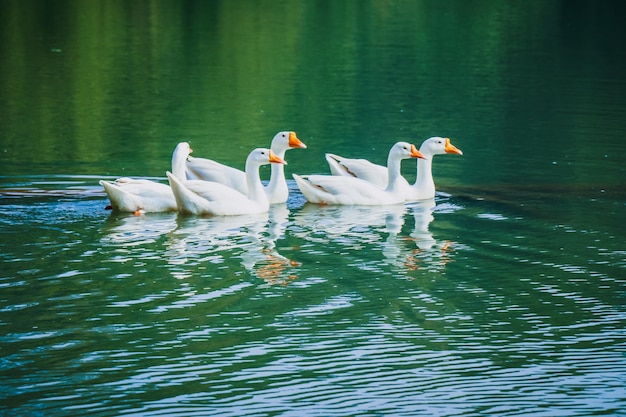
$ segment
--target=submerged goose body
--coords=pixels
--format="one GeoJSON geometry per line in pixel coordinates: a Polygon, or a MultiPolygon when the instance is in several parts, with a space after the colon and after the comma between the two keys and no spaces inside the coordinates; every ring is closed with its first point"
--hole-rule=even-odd
{"type": "MultiPolygon", "coordinates": [[[[100,180],[99,182],[103,187],[109,198],[111,203],[111,208],[117,211],[124,212],[138,213],[145,212],[158,212],[177,211],[177,206],[176,201],[171,189],[168,185],[144,179],[135,179],[123,177],[113,181],[100,180]]],[[[185,166],[185,159],[188,157],[192,150],[187,142],[180,142],[174,150],[172,157],[172,171],[176,172],[180,175],[184,175],[185,166]]]]}
{"type": "MultiPolygon", "coordinates": [[[[243,194],[247,193],[247,185],[245,172],[209,159],[201,158],[190,158],[186,166],[186,175],[188,179],[196,179],[220,183],[236,190],[243,194]]],[[[283,164],[272,164],[270,179],[268,183],[264,188],[270,204],[287,202],[289,192],[285,177],[283,164]]],[[[277,157],[284,159],[287,150],[297,148],[306,148],[306,145],[298,139],[295,132],[282,131],[276,134],[272,140],[270,148],[277,157]]]]}
{"type": "MultiPolygon", "coordinates": [[[[432,174],[432,160],[435,155],[444,154],[454,154],[463,155],[462,151],[452,144],[449,138],[435,137],[431,137],[423,142],[419,150],[425,157],[417,161],[417,176],[416,181],[412,186],[402,177],[400,181],[405,197],[405,201],[412,201],[433,198],[435,195],[435,186],[432,174]]],[[[388,180],[388,170],[383,166],[376,164],[364,159],[346,158],[330,153],[325,155],[332,174],[336,176],[351,177],[359,178],[365,180],[382,188],[387,186],[388,180]]]]}
{"type": "Polygon", "coordinates": [[[379,205],[398,204],[405,201],[402,191],[402,178],[400,171],[402,159],[415,158],[423,158],[422,154],[417,150],[415,146],[406,142],[397,142],[391,149],[388,156],[387,176],[388,180],[386,188],[382,188],[368,181],[350,176],[315,175],[301,176],[293,174],[298,187],[308,201],[312,203],[347,205],[379,205]]]}
{"type": "Polygon", "coordinates": [[[258,148],[250,153],[246,161],[245,175],[247,190],[245,194],[235,189],[216,182],[200,180],[186,180],[184,176],[180,177],[167,172],[168,179],[173,192],[180,212],[188,214],[221,216],[228,215],[237,215],[263,213],[269,210],[269,201],[260,179],[259,172],[260,166],[271,163],[280,164],[287,164],[284,160],[275,155],[270,149],[258,148]]]}

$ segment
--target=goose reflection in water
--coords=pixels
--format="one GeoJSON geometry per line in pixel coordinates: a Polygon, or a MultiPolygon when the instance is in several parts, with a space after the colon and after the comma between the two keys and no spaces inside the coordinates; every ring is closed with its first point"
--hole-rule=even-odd
{"type": "Polygon", "coordinates": [[[128,247],[150,244],[156,242],[161,236],[177,229],[176,214],[172,213],[157,213],[146,215],[135,215],[131,213],[111,213],[103,227],[103,236],[100,240],[101,244],[105,246],[128,247]]]}
{"type": "Polygon", "coordinates": [[[103,226],[103,235],[100,241],[103,248],[113,248],[112,262],[123,262],[139,259],[143,260],[156,258],[164,260],[172,275],[179,279],[191,276],[191,270],[183,267],[193,267],[207,263],[215,265],[229,265],[233,259],[239,259],[241,264],[252,275],[262,279],[271,284],[285,284],[297,278],[297,274],[293,272],[298,263],[279,254],[276,248],[276,240],[284,236],[286,226],[288,222],[289,210],[283,205],[270,206],[269,212],[254,215],[206,217],[186,216],[173,213],[151,213],[138,216],[131,214],[112,213],[103,226]]]}
{"type": "Polygon", "coordinates": [[[296,227],[292,230],[293,234],[314,243],[323,243],[334,242],[351,249],[361,249],[365,244],[381,242],[384,238],[383,233],[387,232],[388,222],[396,233],[401,229],[406,208],[404,204],[380,206],[338,205],[319,205],[307,203],[298,211],[294,215],[294,220],[296,227]]]}
{"type": "Polygon", "coordinates": [[[178,269],[184,265],[190,266],[206,263],[228,266],[235,259],[240,259],[240,264],[252,275],[271,283],[285,283],[298,277],[294,274],[288,274],[291,268],[299,265],[278,253],[275,242],[283,234],[289,212],[283,205],[270,206],[270,212],[250,215],[205,217],[179,216],[177,220],[179,226],[168,235],[166,257],[173,268],[178,269]]]}
{"type": "Polygon", "coordinates": [[[360,268],[366,268],[372,270],[380,270],[381,260],[376,254],[383,253],[382,265],[393,265],[404,270],[405,258],[412,255],[401,237],[407,211],[407,206],[403,204],[380,206],[329,206],[310,204],[306,204],[293,215],[294,225],[290,230],[293,235],[307,241],[312,244],[302,247],[304,251],[309,250],[314,254],[327,254],[327,251],[344,256],[348,262],[360,268]]]}
{"type": "Polygon", "coordinates": [[[423,268],[432,269],[442,269],[446,264],[452,260],[451,256],[453,247],[452,242],[448,240],[438,243],[429,229],[430,224],[434,221],[434,217],[433,213],[437,206],[434,198],[408,204],[408,210],[413,215],[414,223],[414,228],[410,235],[410,240],[414,242],[416,247],[407,258],[406,263],[406,267],[411,270],[423,268]]]}
{"type": "Polygon", "coordinates": [[[260,251],[246,251],[241,254],[242,263],[247,270],[270,284],[275,284],[286,285],[290,282],[298,278],[297,274],[293,273],[293,268],[300,266],[298,262],[282,255],[277,251],[276,244],[277,240],[284,237],[286,227],[288,223],[289,211],[285,205],[279,204],[275,204],[270,207],[268,220],[266,223],[266,237],[264,233],[258,233],[249,237],[256,241],[260,247],[260,251]]]}
{"type": "Polygon", "coordinates": [[[442,269],[451,259],[450,242],[438,242],[429,230],[429,225],[434,219],[433,214],[436,204],[434,199],[405,204],[382,206],[330,206],[306,204],[293,215],[294,225],[290,230],[293,235],[312,243],[312,251],[319,252],[321,247],[331,248],[339,246],[333,253],[351,254],[358,255],[360,264],[370,263],[370,268],[378,260],[366,259],[369,250],[373,254],[378,252],[383,254],[383,263],[394,267],[395,271],[409,271],[425,268],[431,270],[442,269]],[[409,233],[402,230],[411,225],[406,223],[408,215],[413,215],[414,229],[409,233]]]}
{"type": "Polygon", "coordinates": [[[250,274],[271,284],[285,285],[299,277],[301,264],[278,252],[276,242],[280,239],[298,238],[311,243],[297,248],[312,255],[325,254],[348,254],[352,264],[381,270],[381,265],[391,265],[396,272],[422,269],[439,270],[452,260],[452,246],[449,241],[438,242],[428,228],[434,219],[435,201],[431,200],[387,206],[322,206],[307,204],[291,213],[285,205],[272,205],[268,213],[240,216],[197,217],[173,214],[111,215],[104,227],[106,232],[101,241],[103,246],[114,247],[113,262],[123,262],[133,259],[162,259],[172,275],[178,278],[186,278],[192,274],[193,267],[214,265],[214,269],[226,268],[236,261],[250,274]]]}

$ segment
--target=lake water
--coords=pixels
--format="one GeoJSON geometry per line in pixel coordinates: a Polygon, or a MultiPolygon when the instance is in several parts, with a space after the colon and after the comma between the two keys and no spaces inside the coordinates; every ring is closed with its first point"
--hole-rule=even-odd
{"type": "MultiPolygon", "coordinates": [[[[289,1],[8,1],[0,2],[0,260],[0,415],[181,416],[355,416],[565,416],[626,415],[626,87],[626,3],[609,1],[289,1]],[[241,167],[250,148],[265,146],[279,130],[294,130],[309,148],[287,152],[290,197],[286,205],[274,205],[266,215],[229,218],[203,218],[170,213],[136,216],[105,211],[108,200],[97,180],[127,176],[164,180],[176,142],[190,140],[195,154],[241,167]],[[419,144],[430,136],[448,136],[465,154],[436,156],[433,169],[438,190],[435,200],[388,207],[322,207],[306,203],[289,174],[326,173],[325,151],[384,163],[388,149],[397,139],[419,144]]],[[[402,168],[408,179],[415,179],[415,166],[407,161],[402,168]]]]}

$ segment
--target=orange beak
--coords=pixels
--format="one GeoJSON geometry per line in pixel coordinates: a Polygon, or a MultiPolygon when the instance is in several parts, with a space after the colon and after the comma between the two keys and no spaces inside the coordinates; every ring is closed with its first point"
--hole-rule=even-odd
{"type": "Polygon", "coordinates": [[[297,138],[296,133],[292,131],[292,132],[289,133],[289,139],[288,143],[290,148],[307,148],[307,147],[302,141],[297,138]]]}
{"type": "Polygon", "coordinates": [[[446,137],[445,152],[449,154],[454,154],[463,155],[463,152],[451,143],[450,139],[446,137]]]}
{"type": "Polygon", "coordinates": [[[422,153],[418,151],[416,147],[412,143],[411,148],[411,157],[416,158],[426,159],[422,153]]]}
{"type": "Polygon", "coordinates": [[[286,165],[287,163],[286,161],[279,157],[270,150],[269,157],[269,162],[272,163],[277,163],[286,165]]]}

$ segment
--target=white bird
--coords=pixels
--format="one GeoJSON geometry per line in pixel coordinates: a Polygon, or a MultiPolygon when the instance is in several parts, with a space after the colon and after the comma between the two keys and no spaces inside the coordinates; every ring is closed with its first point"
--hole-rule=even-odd
{"type": "MultiPolygon", "coordinates": [[[[189,158],[186,168],[187,179],[197,179],[221,183],[237,190],[243,194],[247,193],[246,177],[244,172],[240,170],[209,159],[201,158],[189,158]]],[[[269,200],[270,204],[281,203],[286,202],[289,194],[288,187],[285,177],[283,164],[272,164],[270,179],[266,187],[264,187],[269,200]]],[[[296,148],[306,148],[306,145],[297,137],[295,132],[284,131],[276,134],[272,140],[270,148],[277,157],[284,159],[286,150],[296,148]]]]}
{"type": "Polygon", "coordinates": [[[284,160],[273,153],[270,149],[258,148],[251,152],[247,158],[245,166],[245,174],[247,193],[244,194],[230,187],[220,183],[201,180],[185,180],[184,174],[179,176],[166,172],[180,212],[188,214],[203,215],[238,215],[263,213],[269,211],[269,201],[260,179],[259,170],[260,166],[271,163],[286,164],[284,160]]]}
{"type": "MultiPolygon", "coordinates": [[[[449,138],[435,137],[431,137],[423,142],[419,150],[423,154],[425,158],[417,161],[417,176],[416,181],[413,185],[409,185],[405,178],[401,177],[401,187],[405,196],[405,201],[412,201],[433,198],[435,195],[435,186],[432,174],[432,160],[435,155],[444,154],[454,154],[463,155],[462,151],[452,144],[449,138]]],[[[378,165],[364,159],[356,159],[346,158],[333,154],[327,153],[326,158],[332,174],[339,176],[356,177],[370,182],[377,185],[382,188],[386,187],[388,182],[388,177],[387,170],[384,166],[378,165]]]]}
{"type": "Polygon", "coordinates": [[[415,158],[423,158],[422,154],[417,150],[415,146],[406,142],[398,142],[390,149],[388,157],[387,172],[388,183],[385,189],[365,180],[349,176],[315,175],[310,175],[303,177],[293,174],[298,187],[308,201],[312,203],[348,205],[377,205],[398,204],[405,201],[401,186],[402,177],[400,171],[402,159],[415,158]]]}
{"type": "MultiPolygon", "coordinates": [[[[137,214],[145,212],[156,212],[177,211],[177,206],[176,201],[171,189],[168,185],[144,179],[134,179],[126,177],[122,177],[113,182],[102,180],[98,181],[104,188],[110,200],[112,209],[123,212],[131,212],[137,214]]],[[[180,175],[184,175],[185,169],[185,161],[192,150],[187,142],[181,142],[176,147],[172,156],[172,171],[180,175]]]]}

